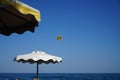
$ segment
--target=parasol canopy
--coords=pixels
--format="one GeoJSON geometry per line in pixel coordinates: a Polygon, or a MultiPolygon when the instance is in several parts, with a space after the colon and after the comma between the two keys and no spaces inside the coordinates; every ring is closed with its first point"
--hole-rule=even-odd
{"type": "Polygon", "coordinates": [[[37,63],[37,71],[36,76],[38,79],[38,64],[42,64],[43,63],[47,64],[52,63],[57,63],[62,62],[62,58],[60,57],[54,56],[46,53],[42,51],[32,51],[34,52],[23,55],[17,55],[19,56],[15,57],[15,61],[25,63],[29,63],[34,64],[32,63],[37,63]]]}
{"type": "Polygon", "coordinates": [[[13,33],[16,33],[21,34],[28,30],[32,32],[34,32],[35,27],[39,24],[37,23],[41,20],[40,16],[41,18],[39,10],[35,9],[24,3],[17,0],[0,0],[0,34],[2,34],[8,36],[13,33]]]}

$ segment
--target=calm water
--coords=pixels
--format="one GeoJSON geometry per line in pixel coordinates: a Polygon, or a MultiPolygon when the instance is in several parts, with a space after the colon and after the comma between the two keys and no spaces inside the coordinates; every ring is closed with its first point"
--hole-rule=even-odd
{"type": "MultiPolygon", "coordinates": [[[[39,76],[40,80],[120,80],[120,73],[103,73],[105,74],[101,73],[93,73],[95,74],[91,73],[47,73],[43,74],[39,74],[39,76]]],[[[18,73],[0,73],[0,80],[15,80],[16,78],[20,78],[20,80],[32,80],[32,78],[33,78],[35,74],[31,73],[20,73],[22,74],[18,73]]]]}

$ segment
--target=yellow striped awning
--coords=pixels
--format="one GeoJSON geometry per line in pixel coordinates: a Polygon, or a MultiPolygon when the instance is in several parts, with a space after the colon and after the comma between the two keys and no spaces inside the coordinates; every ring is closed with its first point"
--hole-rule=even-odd
{"type": "Polygon", "coordinates": [[[31,7],[28,5],[24,3],[19,1],[20,0],[0,0],[0,34],[2,34],[8,36],[13,33],[16,33],[21,34],[25,32],[25,31],[29,31],[34,32],[36,26],[38,26],[38,24],[41,20],[41,18],[40,11],[31,7]]]}
{"type": "Polygon", "coordinates": [[[0,0],[0,4],[3,5],[11,5],[17,9],[19,11],[24,14],[31,14],[35,17],[37,21],[41,21],[40,11],[36,9],[35,9],[32,7],[24,3],[17,0],[0,0]]]}

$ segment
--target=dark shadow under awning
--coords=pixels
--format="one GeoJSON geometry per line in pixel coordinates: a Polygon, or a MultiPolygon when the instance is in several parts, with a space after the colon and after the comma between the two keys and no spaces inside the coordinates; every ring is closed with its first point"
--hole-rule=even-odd
{"type": "Polygon", "coordinates": [[[34,32],[35,26],[37,26],[38,22],[33,15],[29,14],[26,15],[19,12],[18,10],[11,6],[6,6],[8,7],[0,7],[0,34],[3,34],[8,36],[12,33],[16,33],[21,34],[28,30],[32,32],[34,32]]]}

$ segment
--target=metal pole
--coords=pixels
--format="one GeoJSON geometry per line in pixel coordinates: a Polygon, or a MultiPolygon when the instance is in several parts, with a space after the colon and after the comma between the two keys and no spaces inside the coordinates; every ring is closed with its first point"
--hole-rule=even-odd
{"type": "Polygon", "coordinates": [[[39,65],[37,61],[37,71],[36,76],[38,79],[38,74],[39,72],[38,71],[39,65]]]}

